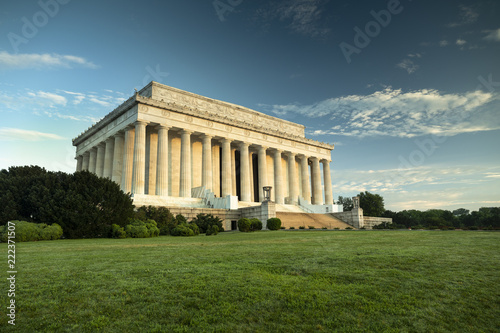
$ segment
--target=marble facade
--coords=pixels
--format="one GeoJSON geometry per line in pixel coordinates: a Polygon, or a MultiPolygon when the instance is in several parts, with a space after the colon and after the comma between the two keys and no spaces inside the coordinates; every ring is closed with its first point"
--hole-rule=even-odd
{"type": "Polygon", "coordinates": [[[274,117],[237,105],[205,97],[157,83],[153,81],[72,141],[76,149],[77,171],[86,170],[108,178],[119,184],[123,190],[133,195],[190,198],[193,188],[202,186],[214,193],[216,197],[237,196],[240,202],[263,202],[263,186],[272,186],[271,200],[279,204],[298,204],[299,197],[311,205],[332,205],[333,201],[330,168],[332,145],[305,138],[304,126],[274,117]]]}

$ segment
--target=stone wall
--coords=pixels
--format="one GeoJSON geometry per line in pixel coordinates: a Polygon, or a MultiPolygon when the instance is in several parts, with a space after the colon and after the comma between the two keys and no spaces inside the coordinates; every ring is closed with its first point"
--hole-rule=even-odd
{"type": "Polygon", "coordinates": [[[330,214],[337,218],[345,222],[358,229],[364,226],[363,221],[364,215],[363,217],[363,212],[362,208],[356,208],[354,209],[346,212],[334,213],[330,214]]]}
{"type": "Polygon", "coordinates": [[[168,207],[171,213],[175,216],[181,213],[189,221],[196,217],[199,214],[211,214],[217,216],[223,220],[223,224],[224,230],[231,230],[231,221],[237,221],[240,217],[242,213],[238,210],[212,209],[208,208],[190,208],[172,207],[168,207]]]}
{"type": "Polygon", "coordinates": [[[263,225],[263,229],[267,229],[267,221],[269,218],[276,217],[276,206],[274,202],[263,202],[262,205],[242,208],[238,209],[241,213],[241,218],[257,218],[261,221],[263,225]]]}
{"type": "Polygon", "coordinates": [[[363,217],[364,227],[367,229],[373,229],[374,226],[384,223],[392,223],[392,218],[388,218],[374,217],[365,216],[363,217]]]}

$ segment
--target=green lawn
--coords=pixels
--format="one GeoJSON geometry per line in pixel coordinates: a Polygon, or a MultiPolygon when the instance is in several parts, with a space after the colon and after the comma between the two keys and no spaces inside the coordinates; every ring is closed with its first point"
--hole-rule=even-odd
{"type": "MultiPolygon", "coordinates": [[[[103,239],[46,241],[17,244],[16,326],[7,325],[8,285],[5,279],[0,297],[0,331],[35,332],[335,332],[500,332],[500,232],[444,231],[304,231],[225,232],[216,236],[178,237],[162,237],[150,239],[103,239]]],[[[7,244],[0,244],[3,260],[0,266],[4,278],[7,270],[7,244]]]]}

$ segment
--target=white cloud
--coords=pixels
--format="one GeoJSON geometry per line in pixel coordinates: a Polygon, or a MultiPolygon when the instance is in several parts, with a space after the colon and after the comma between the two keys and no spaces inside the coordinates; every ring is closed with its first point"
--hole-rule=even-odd
{"type": "Polygon", "coordinates": [[[458,21],[448,24],[447,26],[451,28],[457,27],[469,24],[476,22],[479,16],[479,13],[471,7],[470,6],[460,5],[459,8],[460,12],[458,21]]]}
{"type": "Polygon", "coordinates": [[[412,60],[408,59],[404,59],[399,63],[395,66],[405,70],[410,74],[414,73],[419,67],[419,66],[415,64],[412,60]]]}
{"type": "Polygon", "coordinates": [[[457,39],[456,41],[456,45],[461,46],[467,43],[468,42],[462,39],[457,39]]]}
{"type": "Polygon", "coordinates": [[[500,42],[500,28],[495,30],[488,30],[483,32],[486,33],[488,34],[483,38],[483,39],[491,41],[495,41],[500,42]]]}
{"type": "Polygon", "coordinates": [[[37,131],[20,129],[16,128],[0,128],[0,141],[30,141],[53,140],[64,140],[65,138],[60,136],[56,134],[39,132],[37,131]]]}
{"type": "Polygon", "coordinates": [[[400,89],[387,88],[382,91],[378,91],[369,95],[352,95],[329,99],[310,105],[291,104],[285,105],[259,105],[265,110],[282,116],[291,113],[299,114],[311,118],[328,117],[332,122],[331,128],[315,130],[312,135],[337,135],[361,137],[383,136],[402,137],[410,138],[425,135],[453,136],[462,133],[485,131],[500,129],[500,119],[495,115],[500,103],[500,95],[478,91],[473,91],[461,94],[443,94],[436,90],[421,90],[404,92],[400,89]]]}
{"type": "Polygon", "coordinates": [[[94,64],[81,57],[74,56],[70,55],[48,54],[11,54],[2,50],[0,53],[0,69],[31,69],[54,68],[72,68],[75,66],[81,66],[96,69],[98,67],[94,64]]]}
{"type": "Polygon", "coordinates": [[[98,104],[102,106],[108,107],[111,106],[111,103],[101,100],[95,97],[88,98],[90,99],[88,100],[92,102],[98,104]]]}
{"type": "Polygon", "coordinates": [[[444,47],[448,45],[450,43],[446,40],[443,40],[439,42],[439,46],[444,47]]]}
{"type": "Polygon", "coordinates": [[[52,93],[40,91],[36,92],[38,93],[29,92],[28,94],[30,97],[39,98],[43,99],[48,101],[50,105],[60,105],[65,106],[67,103],[67,99],[63,96],[52,93]]]}

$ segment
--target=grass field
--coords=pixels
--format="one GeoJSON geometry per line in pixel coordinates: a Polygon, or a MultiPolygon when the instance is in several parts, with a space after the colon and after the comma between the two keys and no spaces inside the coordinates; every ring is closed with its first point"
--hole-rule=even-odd
{"type": "MultiPolygon", "coordinates": [[[[500,332],[500,232],[432,231],[306,231],[225,232],[216,236],[180,237],[162,237],[150,239],[103,239],[47,241],[16,244],[16,326],[7,325],[8,285],[2,278],[0,331],[33,332],[394,332],[500,332]]],[[[2,254],[2,276],[7,276],[7,244],[0,244],[2,254]]]]}

